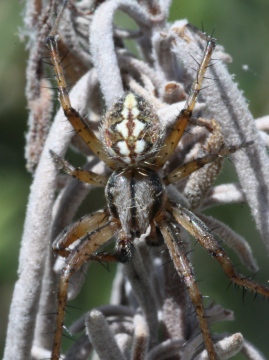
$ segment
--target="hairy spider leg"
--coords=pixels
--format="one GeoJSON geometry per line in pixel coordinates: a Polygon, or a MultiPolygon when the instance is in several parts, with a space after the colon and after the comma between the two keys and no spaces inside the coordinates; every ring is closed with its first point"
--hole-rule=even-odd
{"type": "MultiPolygon", "coordinates": [[[[60,355],[62,332],[64,321],[67,298],[68,285],[71,275],[80,269],[83,264],[89,261],[107,261],[114,262],[118,261],[116,254],[96,253],[115,233],[118,229],[118,225],[114,221],[109,221],[92,231],[82,238],[76,248],[76,251],[72,251],[67,258],[66,263],[67,264],[63,269],[60,278],[58,290],[58,303],[56,321],[54,333],[53,348],[51,358],[51,360],[59,360],[60,355]]],[[[77,239],[75,235],[83,234],[83,230],[87,227],[84,222],[91,223],[92,219],[88,217],[85,221],[77,222],[74,227],[68,235],[66,239],[61,240],[57,240],[57,247],[64,247],[63,244],[69,246],[72,240],[77,239]]],[[[61,250],[64,255],[66,255],[65,251],[61,250]]]]}
{"type": "Polygon", "coordinates": [[[192,303],[195,309],[204,341],[207,352],[210,360],[217,360],[218,358],[215,350],[209,325],[206,316],[205,310],[203,304],[203,300],[202,295],[196,283],[192,267],[189,260],[186,255],[187,251],[186,244],[180,240],[178,232],[175,225],[174,225],[169,221],[165,219],[160,222],[158,226],[164,238],[169,251],[170,255],[173,260],[176,270],[183,280],[186,286],[192,303]]]}
{"type": "Polygon", "coordinates": [[[69,162],[57,155],[54,151],[50,150],[50,154],[51,154],[53,158],[55,163],[58,165],[59,169],[63,170],[66,174],[70,175],[75,178],[85,183],[86,183],[97,186],[104,187],[106,186],[108,179],[108,177],[93,172],[89,170],[84,170],[80,168],[76,168],[72,166],[69,162]]]}
{"type": "Polygon", "coordinates": [[[185,163],[172,171],[166,176],[162,179],[166,185],[177,182],[182,179],[206,165],[211,163],[221,158],[226,157],[240,149],[249,146],[254,142],[247,142],[237,146],[232,145],[227,147],[224,145],[218,152],[212,153],[185,163]]]}
{"type": "MultiPolygon", "coordinates": [[[[65,115],[73,127],[76,132],[84,141],[88,146],[93,153],[101,160],[105,162],[110,168],[115,169],[115,165],[112,159],[111,160],[104,150],[102,142],[98,139],[94,133],[90,128],[89,125],[78,112],[72,107],[69,96],[66,82],[62,66],[62,62],[59,55],[57,43],[58,39],[58,36],[54,34],[55,30],[54,27],[49,36],[47,37],[46,42],[50,52],[50,55],[56,77],[59,94],[59,98],[65,115]]],[[[63,14],[60,12],[57,18],[57,24],[59,21],[59,17],[63,14]]]]}
{"type": "Polygon", "coordinates": [[[195,79],[192,85],[190,93],[187,99],[184,107],[176,118],[174,123],[171,127],[163,145],[157,155],[156,160],[154,164],[157,168],[161,168],[173,153],[177,146],[180,140],[183,135],[186,128],[192,115],[197,99],[202,87],[202,83],[206,70],[209,65],[211,59],[212,53],[216,45],[215,39],[209,38],[205,49],[203,55],[202,60],[198,68],[197,74],[195,79]]]}
{"type": "Polygon", "coordinates": [[[57,237],[54,241],[52,247],[55,252],[59,255],[66,258],[70,255],[71,249],[68,247],[73,244],[77,241],[93,231],[105,225],[109,218],[109,214],[106,208],[104,211],[99,211],[93,214],[88,214],[79,219],[74,223],[68,227],[63,230],[57,237]]]}
{"type": "Polygon", "coordinates": [[[268,298],[269,298],[269,288],[263,285],[257,283],[253,281],[248,277],[244,276],[237,272],[234,266],[229,258],[225,252],[218,243],[214,237],[210,232],[210,230],[197,216],[185,208],[178,204],[172,208],[172,213],[174,217],[182,227],[183,227],[208,251],[210,255],[218,260],[227,276],[235,283],[256,293],[258,293],[268,298]]]}

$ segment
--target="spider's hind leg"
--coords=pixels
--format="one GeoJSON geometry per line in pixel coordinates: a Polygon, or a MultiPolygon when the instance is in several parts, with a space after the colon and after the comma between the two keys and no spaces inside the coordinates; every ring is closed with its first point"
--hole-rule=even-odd
{"type": "Polygon", "coordinates": [[[49,35],[46,40],[46,44],[49,50],[51,60],[53,67],[58,88],[60,102],[65,115],[75,130],[88,146],[93,153],[101,160],[105,162],[110,168],[114,168],[114,162],[109,157],[104,150],[102,142],[98,138],[85,120],[79,113],[78,111],[73,108],[70,99],[67,85],[63,70],[62,61],[59,54],[58,47],[59,36],[56,34],[59,22],[62,16],[66,1],[65,1],[61,9],[53,27],[49,35]]]}
{"type": "Polygon", "coordinates": [[[163,145],[157,155],[157,159],[154,164],[158,168],[162,167],[169,158],[174,152],[179,142],[183,135],[185,130],[188,125],[190,120],[199,94],[202,88],[202,84],[205,74],[206,70],[210,64],[212,54],[216,46],[216,42],[213,38],[209,37],[207,43],[206,47],[204,51],[203,56],[198,68],[197,72],[196,77],[193,82],[189,96],[187,98],[184,108],[180,112],[171,126],[168,133],[163,145]]]}

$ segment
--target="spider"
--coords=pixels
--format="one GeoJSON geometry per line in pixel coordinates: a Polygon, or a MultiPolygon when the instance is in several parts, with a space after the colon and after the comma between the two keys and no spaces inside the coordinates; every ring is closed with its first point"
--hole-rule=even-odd
{"type": "Polygon", "coordinates": [[[107,205],[104,210],[83,217],[60,234],[53,244],[53,249],[67,260],[60,277],[58,292],[58,305],[51,359],[56,360],[60,358],[61,341],[67,298],[68,285],[70,278],[85,262],[92,261],[119,262],[124,263],[132,261],[134,250],[134,240],[146,234],[145,239],[148,245],[159,245],[160,237],[166,245],[177,272],[184,282],[195,310],[209,359],[213,360],[218,359],[204,307],[202,295],[196,283],[191,265],[187,255],[187,246],[181,239],[178,229],[179,225],[188,231],[221,265],[225,273],[232,281],[240,286],[269,297],[269,289],[238,273],[229,258],[204,223],[192,212],[168,198],[166,189],[168,185],[179,181],[197,170],[221,157],[225,157],[243,147],[251,144],[250,142],[237,146],[223,147],[217,152],[190,161],[178,167],[163,178],[160,171],[173,154],[189,123],[199,94],[202,88],[202,83],[217,41],[211,37],[207,37],[207,43],[194,81],[184,107],[178,114],[173,123],[164,131],[152,106],[142,97],[132,92],[126,92],[105,115],[101,127],[101,140],[97,137],[84,119],[71,105],[57,45],[58,38],[56,32],[64,7],[64,5],[46,41],[56,76],[60,100],[64,113],[76,132],[84,141],[92,152],[110,168],[112,172],[110,176],[101,175],[74,167],[51,150],[52,158],[64,172],[88,184],[105,187],[105,194],[107,205]],[[105,253],[102,248],[113,236],[117,236],[115,252],[105,253]]]}

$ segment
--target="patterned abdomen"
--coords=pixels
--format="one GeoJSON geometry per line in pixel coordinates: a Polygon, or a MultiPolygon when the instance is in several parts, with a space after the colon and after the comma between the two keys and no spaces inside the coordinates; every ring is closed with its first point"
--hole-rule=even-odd
{"type": "Polygon", "coordinates": [[[143,98],[128,91],[110,110],[105,117],[101,127],[101,131],[104,142],[111,157],[118,162],[130,165],[140,163],[153,156],[159,148],[161,135],[161,128],[159,120],[152,108],[143,98]]]}

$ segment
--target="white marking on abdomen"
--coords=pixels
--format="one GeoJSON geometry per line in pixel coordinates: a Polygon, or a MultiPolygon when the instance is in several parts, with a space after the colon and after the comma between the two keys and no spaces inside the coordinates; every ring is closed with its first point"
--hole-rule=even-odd
{"type": "Polygon", "coordinates": [[[132,135],[136,137],[138,137],[140,134],[144,129],[146,125],[147,124],[145,124],[139,120],[137,119],[134,120],[135,127],[134,125],[133,133],[132,135]]]}
{"type": "Polygon", "coordinates": [[[118,132],[126,139],[128,138],[129,134],[128,128],[127,126],[128,120],[124,120],[122,121],[115,126],[117,127],[115,127],[118,132]]]}
{"type": "Polygon", "coordinates": [[[145,149],[146,144],[145,140],[141,139],[143,140],[137,140],[135,143],[135,152],[138,154],[142,153],[145,149]]]}
{"type": "Polygon", "coordinates": [[[117,146],[121,155],[128,156],[130,153],[130,151],[125,141],[119,141],[117,144],[117,146]]]}

